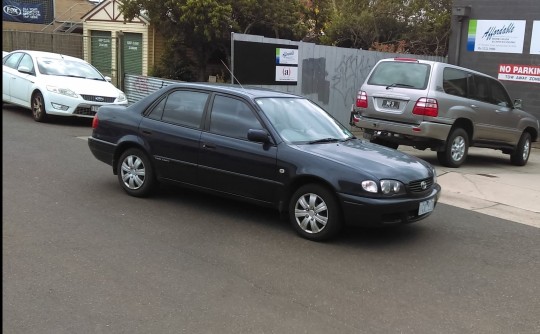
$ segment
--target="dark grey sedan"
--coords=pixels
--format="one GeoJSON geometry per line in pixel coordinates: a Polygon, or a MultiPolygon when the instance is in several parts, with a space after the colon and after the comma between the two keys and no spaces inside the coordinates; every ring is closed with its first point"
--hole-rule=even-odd
{"type": "Polygon", "coordinates": [[[425,161],[398,151],[355,138],[350,131],[313,102],[299,96],[266,90],[227,85],[181,83],[165,87],[128,107],[106,106],[100,108],[93,121],[93,133],[88,143],[93,155],[98,159],[112,166],[121,186],[129,195],[142,197],[150,194],[160,182],[171,183],[276,208],[281,212],[288,214],[291,224],[300,235],[311,240],[323,240],[335,236],[344,224],[369,225],[408,223],[424,219],[432,213],[442,190],[437,183],[435,169],[425,161]]]}

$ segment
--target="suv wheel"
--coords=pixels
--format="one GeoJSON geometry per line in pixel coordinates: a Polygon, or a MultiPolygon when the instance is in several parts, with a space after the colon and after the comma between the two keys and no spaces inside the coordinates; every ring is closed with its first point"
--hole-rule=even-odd
{"type": "Polygon", "coordinates": [[[340,208],[334,194],[326,188],[317,184],[308,184],[299,188],[292,197],[289,206],[289,215],[290,221],[296,231],[304,238],[314,241],[320,241],[328,239],[332,237],[338,233],[342,225],[340,208]]]}
{"type": "Polygon", "coordinates": [[[530,154],[531,146],[531,137],[528,132],[524,132],[521,137],[515,150],[510,156],[511,163],[518,166],[524,166],[527,162],[530,154]]]}
{"type": "Polygon", "coordinates": [[[468,151],[469,143],[468,135],[466,131],[461,128],[455,128],[450,134],[446,142],[445,146],[444,151],[437,152],[437,156],[440,163],[445,166],[455,168],[459,167],[466,159],[468,151]]]}

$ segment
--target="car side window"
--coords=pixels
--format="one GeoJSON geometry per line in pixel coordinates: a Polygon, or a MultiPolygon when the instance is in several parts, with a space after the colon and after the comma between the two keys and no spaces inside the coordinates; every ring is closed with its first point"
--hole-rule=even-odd
{"type": "Polygon", "coordinates": [[[491,103],[504,107],[511,107],[512,105],[511,101],[506,91],[503,86],[499,81],[495,80],[491,79],[493,80],[490,80],[491,86],[491,103]]]}
{"type": "Polygon", "coordinates": [[[243,139],[247,139],[247,134],[249,129],[263,129],[260,123],[249,107],[245,102],[236,99],[218,95],[215,97],[212,109],[210,123],[210,132],[222,135],[243,139]]]}
{"type": "Polygon", "coordinates": [[[148,118],[156,120],[161,120],[163,113],[164,107],[167,100],[167,97],[165,97],[154,107],[148,116],[148,118]]]}
{"type": "Polygon", "coordinates": [[[490,103],[491,98],[490,97],[489,87],[490,83],[489,84],[490,79],[486,77],[478,75],[473,75],[473,84],[471,88],[470,95],[471,98],[484,102],[490,103]]]}
{"type": "Polygon", "coordinates": [[[163,121],[185,126],[197,128],[200,126],[205,105],[209,94],[201,92],[187,91],[175,91],[168,96],[163,107],[163,114],[161,118],[163,121]]]}
{"type": "Polygon", "coordinates": [[[14,53],[5,59],[3,65],[7,66],[14,69],[17,69],[17,64],[18,66],[19,61],[23,55],[23,53],[19,53],[21,52],[17,53],[14,53]]]}
{"type": "Polygon", "coordinates": [[[443,72],[443,88],[446,93],[452,95],[463,97],[467,97],[467,83],[468,73],[464,71],[452,68],[445,68],[443,72]]]}
{"type": "Polygon", "coordinates": [[[18,66],[19,67],[23,66],[27,68],[33,74],[35,73],[34,69],[34,65],[32,59],[28,54],[24,54],[18,66]]]}

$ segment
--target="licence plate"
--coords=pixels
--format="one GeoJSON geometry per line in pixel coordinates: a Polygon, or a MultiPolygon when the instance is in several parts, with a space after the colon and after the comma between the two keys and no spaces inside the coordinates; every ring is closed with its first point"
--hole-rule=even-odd
{"type": "Polygon", "coordinates": [[[91,106],[91,111],[93,112],[97,112],[100,106],[94,105],[91,106]]]}
{"type": "Polygon", "coordinates": [[[383,100],[382,103],[382,107],[392,109],[399,109],[399,107],[400,103],[398,101],[390,100],[383,100]]]}
{"type": "Polygon", "coordinates": [[[420,216],[422,215],[430,212],[433,211],[434,207],[435,199],[430,199],[419,203],[419,207],[418,214],[420,216]]]}

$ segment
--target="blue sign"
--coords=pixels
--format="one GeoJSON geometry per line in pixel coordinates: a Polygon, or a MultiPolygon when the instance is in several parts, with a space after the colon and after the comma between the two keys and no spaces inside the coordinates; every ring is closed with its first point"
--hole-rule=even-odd
{"type": "Polygon", "coordinates": [[[44,22],[43,4],[28,3],[12,1],[13,0],[3,0],[3,20],[6,21],[28,23],[43,24],[44,22]]]}

